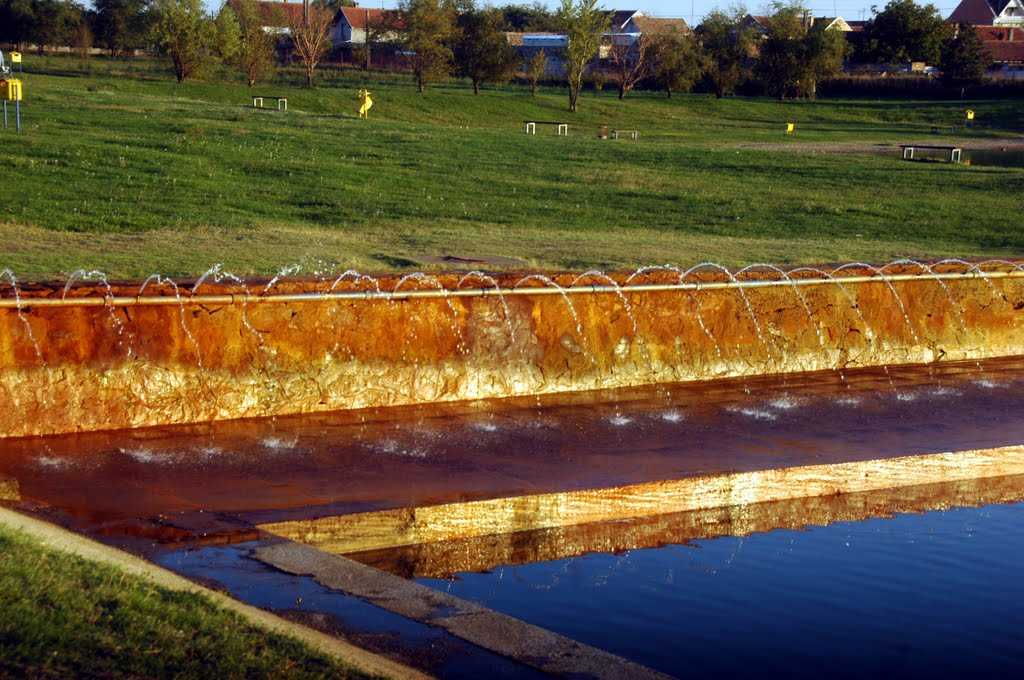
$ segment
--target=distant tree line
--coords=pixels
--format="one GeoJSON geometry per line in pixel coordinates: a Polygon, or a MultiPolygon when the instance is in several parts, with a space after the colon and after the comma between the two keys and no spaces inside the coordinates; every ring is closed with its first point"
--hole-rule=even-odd
{"type": "MultiPolygon", "coordinates": [[[[562,0],[554,11],[539,3],[481,8],[472,0],[399,0],[399,7],[383,25],[370,27],[374,49],[390,49],[405,60],[420,90],[454,76],[466,77],[477,94],[483,84],[504,84],[519,73],[531,82],[534,94],[540,80],[550,80],[548,65],[557,59],[561,79],[568,85],[570,110],[576,110],[585,81],[614,84],[621,99],[636,87],[660,88],[670,96],[699,87],[723,98],[749,82],[779,98],[814,97],[819,82],[837,75],[848,61],[873,64],[920,62],[941,66],[945,84],[962,89],[983,81],[988,57],[973,27],[948,25],[934,5],[918,5],[912,0],[892,0],[854,35],[809,20],[809,12],[798,0],[776,1],[765,18],[755,22],[743,9],[710,12],[692,31],[666,25],[644,32],[634,40],[607,40],[609,13],[594,0],[562,0]],[[534,52],[526,59],[508,42],[507,33],[546,32],[568,35],[568,47],[556,52],[534,52]]],[[[339,8],[352,0],[311,1],[307,14],[275,17],[255,0],[233,0],[210,14],[199,0],[95,0],[90,10],[71,0],[0,0],[0,42],[16,45],[101,47],[114,56],[141,49],[157,51],[168,59],[179,82],[195,77],[213,62],[236,67],[251,85],[270,76],[284,50],[305,67],[308,85],[312,85],[315,70],[331,51],[329,32],[339,8]],[[266,25],[288,27],[287,35],[265,30],[266,25]]]]}

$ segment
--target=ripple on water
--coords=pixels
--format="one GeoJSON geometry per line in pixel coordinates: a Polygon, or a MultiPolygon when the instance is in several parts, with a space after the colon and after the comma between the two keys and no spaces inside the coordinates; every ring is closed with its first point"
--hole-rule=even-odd
{"type": "Polygon", "coordinates": [[[658,414],[661,419],[667,422],[674,423],[682,421],[684,419],[683,414],[676,410],[668,410],[662,412],[658,414]]]}
{"type": "Polygon", "coordinates": [[[429,457],[429,452],[425,447],[413,445],[409,445],[395,440],[383,440],[366,444],[366,448],[372,453],[379,455],[383,455],[395,457],[412,458],[424,459],[429,457]]]}
{"type": "Polygon", "coordinates": [[[73,466],[73,462],[69,459],[55,456],[45,455],[41,455],[36,458],[36,464],[40,467],[55,470],[65,470],[73,466]]]}
{"type": "Polygon", "coordinates": [[[295,449],[298,443],[298,436],[285,437],[281,436],[269,436],[260,440],[260,445],[268,449],[275,451],[282,451],[295,449]]]}
{"type": "Polygon", "coordinates": [[[621,415],[617,415],[607,419],[607,422],[616,427],[622,427],[628,425],[632,423],[632,419],[628,417],[621,415]]]}
{"type": "Polygon", "coordinates": [[[776,420],[778,417],[777,413],[759,408],[730,406],[727,410],[730,412],[737,413],[744,416],[758,420],[763,420],[767,421],[776,420]]]}

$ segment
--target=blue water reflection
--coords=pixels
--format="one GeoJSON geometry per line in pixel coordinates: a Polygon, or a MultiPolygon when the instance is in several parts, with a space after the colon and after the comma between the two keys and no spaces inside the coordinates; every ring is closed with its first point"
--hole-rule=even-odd
{"type": "Polygon", "coordinates": [[[1024,551],[1024,502],[842,523],[800,531],[782,530],[745,537],[727,537],[615,555],[593,554],[568,560],[499,568],[484,574],[460,574],[456,581],[420,579],[425,583],[675,675],[827,677],[942,677],[1011,676],[1024,670],[1020,649],[1024,631],[1024,582],[1019,571],[1024,551]]]}

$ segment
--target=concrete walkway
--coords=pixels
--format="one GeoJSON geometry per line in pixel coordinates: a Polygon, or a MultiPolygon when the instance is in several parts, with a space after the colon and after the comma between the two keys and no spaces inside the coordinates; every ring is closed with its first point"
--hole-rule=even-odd
{"type": "Polygon", "coordinates": [[[261,609],[242,603],[223,594],[201,586],[170,571],[137,557],[53,525],[0,507],[0,524],[38,539],[53,549],[71,553],[88,560],[117,567],[126,573],[146,579],[158,585],[169,589],[200,594],[222,608],[237,613],[254,625],[269,632],[283,634],[302,641],[318,651],[340,660],[364,672],[392,678],[427,678],[431,677],[414,669],[362,649],[342,640],[283,619],[261,609]]]}

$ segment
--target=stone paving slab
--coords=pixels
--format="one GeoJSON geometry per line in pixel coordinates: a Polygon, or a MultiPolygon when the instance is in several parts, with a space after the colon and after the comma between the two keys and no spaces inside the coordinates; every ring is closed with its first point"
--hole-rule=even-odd
{"type": "Polygon", "coordinates": [[[328,554],[306,545],[287,541],[259,548],[254,551],[254,557],[287,573],[312,576],[320,584],[361,598],[384,609],[445,630],[461,638],[557,677],[592,678],[619,680],[665,679],[671,677],[654,670],[479,605],[375,569],[342,557],[328,554]]]}

